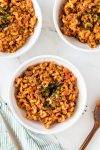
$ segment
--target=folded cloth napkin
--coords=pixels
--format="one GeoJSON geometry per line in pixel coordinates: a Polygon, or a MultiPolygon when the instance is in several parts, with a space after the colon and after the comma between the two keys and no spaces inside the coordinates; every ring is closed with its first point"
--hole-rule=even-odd
{"type": "Polygon", "coordinates": [[[63,150],[63,149],[60,144],[55,137],[56,136],[49,135],[51,136],[46,135],[42,135],[34,133],[25,128],[20,124],[17,122],[10,110],[7,104],[2,101],[0,101],[0,114],[2,114],[2,117],[1,116],[0,119],[0,150],[14,150],[16,149],[8,133],[2,118],[3,116],[7,122],[11,128],[11,129],[16,137],[16,138],[18,142],[19,144],[20,142],[21,148],[23,150],[63,150]]]}

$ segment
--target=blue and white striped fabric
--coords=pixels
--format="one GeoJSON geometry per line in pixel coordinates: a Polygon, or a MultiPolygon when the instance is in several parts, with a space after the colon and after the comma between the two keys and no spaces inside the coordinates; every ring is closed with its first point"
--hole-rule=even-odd
{"type": "MultiPolygon", "coordinates": [[[[16,121],[13,115],[6,104],[5,103],[0,101],[1,105],[0,111],[2,115],[6,120],[9,125],[14,133],[18,142],[20,143],[21,147],[22,150],[63,150],[61,146],[58,142],[54,136],[42,135],[34,133],[33,133],[30,131],[26,129],[16,121]]],[[[2,117],[0,117],[0,150],[14,150],[16,149],[9,135],[2,119],[2,117]]],[[[18,150],[20,150],[19,148],[18,150]]]]}

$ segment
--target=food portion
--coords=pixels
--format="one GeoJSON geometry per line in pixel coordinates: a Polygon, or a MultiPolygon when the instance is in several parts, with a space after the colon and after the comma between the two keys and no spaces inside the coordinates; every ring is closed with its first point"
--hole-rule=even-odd
{"type": "Polygon", "coordinates": [[[95,48],[99,43],[100,45],[100,0],[66,0],[65,2],[62,10],[60,16],[61,25],[60,28],[63,34],[69,36],[77,38],[77,39],[83,43],[88,43],[91,48],[95,48]]]}
{"type": "Polygon", "coordinates": [[[0,0],[0,52],[9,53],[13,53],[15,52],[24,45],[27,40],[34,32],[35,27],[37,22],[37,16],[36,18],[35,13],[32,2],[31,0],[0,0]]]}
{"type": "Polygon", "coordinates": [[[77,102],[78,96],[78,92],[77,79],[71,71],[64,67],[58,65],[53,62],[43,62],[45,63],[36,64],[38,65],[28,67],[21,75],[22,76],[17,77],[15,81],[15,95],[17,103],[19,107],[25,110],[26,118],[28,119],[42,122],[46,128],[50,128],[51,125],[55,123],[59,123],[64,121],[72,116],[75,110],[77,102]]]}

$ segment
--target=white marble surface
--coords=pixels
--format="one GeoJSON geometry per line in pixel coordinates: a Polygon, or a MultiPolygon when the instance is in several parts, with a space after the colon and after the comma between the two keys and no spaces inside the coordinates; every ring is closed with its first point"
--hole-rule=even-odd
{"type": "MultiPolygon", "coordinates": [[[[59,134],[55,135],[59,141],[65,149],[66,150],[78,150],[80,146],[91,129],[93,125],[93,116],[92,112],[94,108],[95,102],[98,99],[100,99],[100,53],[86,53],[77,51],[66,45],[60,38],[55,30],[55,28],[53,22],[53,18],[52,14],[53,10],[54,0],[47,0],[43,1],[41,0],[37,0],[39,3],[42,11],[43,19],[43,26],[41,34],[39,39],[33,48],[27,53],[19,58],[12,60],[0,60],[0,95],[6,102],[8,99],[8,89],[9,81],[11,77],[12,74],[19,65],[23,62],[35,56],[40,55],[47,54],[51,54],[63,57],[67,59],[73,63],[75,65],[76,65],[83,75],[87,84],[88,96],[87,102],[88,108],[87,110],[77,123],[68,130],[65,131],[59,134]]],[[[87,148],[87,150],[99,150],[100,148],[100,129],[95,135],[91,142],[87,148]]]]}

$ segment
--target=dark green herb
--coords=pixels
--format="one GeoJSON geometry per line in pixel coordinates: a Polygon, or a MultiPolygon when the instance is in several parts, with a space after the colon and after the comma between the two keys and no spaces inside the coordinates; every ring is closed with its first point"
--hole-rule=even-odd
{"type": "Polygon", "coordinates": [[[0,14],[4,14],[8,13],[10,9],[9,6],[3,7],[0,6],[0,14]]]}
{"type": "Polygon", "coordinates": [[[0,13],[4,13],[3,7],[0,6],[0,13]]]}
{"type": "Polygon", "coordinates": [[[42,88],[41,91],[42,96],[45,98],[49,97],[50,93],[50,91],[48,87],[46,88],[42,88]]]}
{"type": "Polygon", "coordinates": [[[63,84],[59,84],[59,85],[56,90],[55,92],[53,92],[51,96],[54,97],[56,96],[58,90],[60,90],[62,85],[63,84]]]}
{"type": "Polygon", "coordinates": [[[0,15],[0,19],[1,21],[4,17],[5,16],[0,15]]]}
{"type": "Polygon", "coordinates": [[[62,85],[63,84],[59,84],[59,87],[58,85],[57,90],[60,90],[62,85]]]}
{"type": "Polygon", "coordinates": [[[91,28],[89,27],[83,29],[87,30],[91,30],[91,28]]]}
{"type": "Polygon", "coordinates": [[[52,97],[55,97],[56,93],[55,91],[52,95],[52,97]]]}
{"type": "Polygon", "coordinates": [[[8,21],[10,20],[6,20],[5,23],[1,24],[0,25],[1,30],[2,29],[8,26],[10,22],[8,21]]]}
{"type": "Polygon", "coordinates": [[[2,15],[0,15],[0,20],[5,19],[3,20],[7,20],[7,16],[8,17],[11,15],[7,13],[8,14],[2,15]]]}
{"type": "Polygon", "coordinates": [[[8,17],[12,14],[9,13],[5,14],[5,18],[7,18],[8,17]]]}
{"type": "Polygon", "coordinates": [[[50,110],[55,109],[47,102],[46,101],[43,105],[46,109],[50,110]]]}
{"type": "Polygon", "coordinates": [[[10,21],[6,18],[10,16],[9,10],[10,10],[8,6],[3,8],[3,7],[0,6],[0,21],[1,21],[0,25],[0,29],[2,29],[6,27],[10,24],[10,21]]]}
{"type": "Polygon", "coordinates": [[[100,17],[99,15],[94,15],[94,25],[99,21],[100,17]]]}
{"type": "Polygon", "coordinates": [[[41,89],[41,93],[44,98],[48,98],[49,97],[54,93],[55,93],[55,91],[60,87],[58,86],[62,86],[60,84],[56,82],[53,82],[49,84],[48,87],[44,88],[41,89]]]}
{"type": "Polygon", "coordinates": [[[10,10],[9,4],[8,6],[7,6],[3,9],[7,11],[5,12],[9,12],[10,10]]]}

